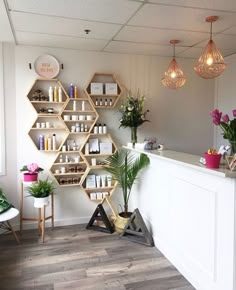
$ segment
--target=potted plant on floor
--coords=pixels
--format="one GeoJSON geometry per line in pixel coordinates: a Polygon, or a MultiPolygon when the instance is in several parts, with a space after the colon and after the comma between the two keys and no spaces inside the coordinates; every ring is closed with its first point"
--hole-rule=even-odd
{"type": "Polygon", "coordinates": [[[49,197],[50,195],[54,190],[55,189],[53,181],[48,181],[48,177],[46,180],[39,180],[31,185],[32,186],[27,187],[27,190],[30,195],[34,197],[34,205],[36,208],[40,208],[44,206],[45,205],[47,206],[49,202],[49,197]]]}
{"type": "Polygon", "coordinates": [[[43,171],[44,169],[40,167],[35,163],[32,163],[28,165],[24,165],[20,170],[20,172],[25,172],[24,175],[24,181],[26,182],[30,182],[37,181],[38,177],[38,173],[43,171]]]}
{"type": "Polygon", "coordinates": [[[119,187],[121,188],[123,197],[124,207],[122,212],[120,212],[115,222],[116,231],[121,232],[124,227],[132,213],[128,209],[128,204],[133,184],[136,180],[140,171],[149,165],[150,161],[147,155],[142,152],[138,157],[133,154],[128,150],[121,148],[112,155],[106,159],[106,163],[105,170],[112,175],[113,180],[117,181],[119,187]]]}

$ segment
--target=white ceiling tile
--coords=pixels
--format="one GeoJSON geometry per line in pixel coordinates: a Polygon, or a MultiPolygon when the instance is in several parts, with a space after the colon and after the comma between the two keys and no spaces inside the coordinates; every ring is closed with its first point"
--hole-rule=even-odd
{"type": "Polygon", "coordinates": [[[205,9],[218,10],[223,11],[236,12],[236,4],[235,0],[229,0],[225,1],[219,0],[149,0],[148,2],[152,3],[170,5],[180,6],[191,7],[195,7],[205,9]]]}
{"type": "MultiPolygon", "coordinates": [[[[108,44],[104,50],[105,51],[121,53],[125,53],[129,54],[133,53],[135,54],[150,55],[171,56],[173,55],[173,47],[171,46],[163,46],[151,44],[134,43],[130,42],[113,41],[108,44]]],[[[183,48],[177,47],[176,48],[176,52],[179,51],[183,50],[183,48]]]]}
{"type": "Polygon", "coordinates": [[[85,20],[89,20],[105,22],[116,23],[125,23],[138,8],[142,3],[132,1],[122,0],[67,0],[68,1],[62,0],[40,0],[36,1],[28,0],[7,0],[10,9],[18,11],[34,13],[49,15],[53,15],[71,18],[77,18],[85,20]]]}
{"type": "MultiPolygon", "coordinates": [[[[148,27],[165,28],[178,30],[182,30],[197,31],[206,32],[210,31],[210,25],[205,22],[205,18],[210,15],[215,15],[216,11],[189,8],[185,7],[169,6],[164,5],[146,4],[140,9],[134,17],[130,20],[128,24],[131,25],[144,26],[148,27]]],[[[236,23],[236,18],[234,13],[221,12],[217,12],[217,14],[220,18],[213,26],[213,31],[218,32],[228,28],[236,23]]]]}
{"type": "Polygon", "coordinates": [[[100,39],[111,39],[117,32],[120,29],[121,25],[116,24],[100,23],[80,20],[58,17],[39,15],[26,13],[16,12],[11,12],[11,14],[13,25],[16,31],[21,31],[52,34],[91,38],[100,39]],[[83,31],[86,29],[90,29],[91,31],[88,35],[83,31]]]}
{"type": "Polygon", "coordinates": [[[116,35],[115,40],[129,41],[134,42],[149,43],[163,45],[167,45],[171,39],[177,39],[181,41],[179,46],[192,46],[204,40],[209,38],[209,33],[205,33],[197,32],[174,30],[162,29],[142,27],[132,26],[126,26],[116,35]]]}
{"type": "Polygon", "coordinates": [[[96,51],[101,51],[103,48],[107,43],[107,41],[103,40],[98,40],[82,38],[69,37],[65,36],[60,36],[56,35],[54,36],[46,34],[41,34],[25,32],[17,32],[16,36],[18,43],[19,44],[26,45],[30,45],[45,46],[52,47],[67,48],[83,50],[96,51]]]}
{"type": "MultiPolygon", "coordinates": [[[[236,36],[228,35],[224,35],[220,34],[213,37],[213,40],[216,46],[219,50],[221,54],[225,57],[234,53],[236,53],[236,36]]],[[[196,46],[179,53],[178,55],[182,57],[197,56],[197,58],[202,54],[209,40],[208,41],[204,41],[200,43],[196,46]]]]}
{"type": "Polygon", "coordinates": [[[232,27],[222,32],[224,34],[236,35],[236,26],[232,26],[232,27]]]}
{"type": "Polygon", "coordinates": [[[191,47],[193,48],[189,48],[184,51],[183,51],[179,53],[177,53],[177,56],[185,58],[195,58],[196,60],[197,62],[197,60],[202,53],[203,52],[203,48],[195,47],[191,47]]]}

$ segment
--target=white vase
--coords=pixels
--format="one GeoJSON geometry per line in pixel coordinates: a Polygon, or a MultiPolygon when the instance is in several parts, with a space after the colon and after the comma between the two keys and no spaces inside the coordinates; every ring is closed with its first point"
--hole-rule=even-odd
{"type": "Polygon", "coordinates": [[[41,208],[45,205],[46,207],[49,203],[49,195],[48,197],[38,198],[34,198],[34,207],[37,208],[41,208]]]}

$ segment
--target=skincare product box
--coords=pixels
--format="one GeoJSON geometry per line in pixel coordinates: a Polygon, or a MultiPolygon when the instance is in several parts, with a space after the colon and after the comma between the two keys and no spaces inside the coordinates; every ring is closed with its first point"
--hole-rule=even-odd
{"type": "Polygon", "coordinates": [[[116,83],[105,83],[105,94],[110,95],[116,95],[118,94],[117,85],[116,83]]]}
{"type": "Polygon", "coordinates": [[[100,154],[112,154],[112,143],[110,142],[101,142],[100,145],[100,154]]]}
{"type": "Polygon", "coordinates": [[[96,176],[94,175],[88,175],[86,179],[86,188],[96,188],[96,176]]]}
{"type": "Polygon", "coordinates": [[[90,88],[90,93],[96,95],[102,95],[103,93],[103,83],[91,83],[90,88]]]}

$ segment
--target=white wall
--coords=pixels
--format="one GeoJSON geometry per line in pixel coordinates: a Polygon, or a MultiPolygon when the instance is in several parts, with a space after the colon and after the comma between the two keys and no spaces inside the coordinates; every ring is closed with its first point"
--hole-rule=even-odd
{"type": "MultiPolygon", "coordinates": [[[[215,86],[215,107],[213,108],[217,108],[225,114],[227,113],[230,117],[231,120],[232,118],[232,110],[236,108],[236,86],[235,82],[236,70],[236,54],[225,59],[226,63],[227,63],[227,67],[225,71],[220,78],[217,79],[215,86]]],[[[226,145],[229,144],[227,140],[223,139],[222,134],[222,130],[218,127],[214,125],[214,144],[216,148],[219,148],[222,144],[226,145]]]]}
{"type": "Polygon", "coordinates": [[[15,205],[18,206],[17,185],[17,176],[18,174],[16,165],[17,159],[16,152],[17,148],[16,143],[16,105],[15,82],[15,48],[13,45],[5,44],[3,46],[3,75],[4,83],[3,90],[4,88],[5,111],[5,130],[6,164],[6,175],[0,177],[0,184],[4,190],[4,191],[11,202],[14,202],[15,205]]]}
{"type": "MultiPolygon", "coordinates": [[[[138,133],[139,142],[143,141],[144,136],[156,136],[160,142],[165,143],[167,148],[201,155],[208,147],[212,146],[213,134],[209,112],[212,108],[214,101],[214,81],[201,79],[193,71],[194,62],[190,60],[178,60],[188,78],[186,85],[180,90],[174,91],[163,88],[160,80],[171,59],[151,56],[140,56],[104,53],[84,52],[73,50],[23,46],[17,46],[14,53],[8,52],[13,58],[8,60],[11,66],[15,56],[16,93],[15,106],[10,105],[9,100],[6,105],[7,123],[7,130],[11,137],[7,142],[7,147],[12,146],[13,155],[7,155],[8,159],[13,159],[14,165],[14,174],[8,174],[5,180],[12,190],[18,189],[18,194],[16,198],[18,204],[19,191],[21,176],[18,170],[21,166],[30,162],[36,162],[45,169],[44,177],[48,175],[48,170],[56,157],[54,153],[47,154],[37,151],[29,138],[28,133],[37,115],[26,97],[28,91],[37,75],[33,70],[29,70],[28,64],[33,63],[38,56],[44,54],[54,55],[64,66],[58,77],[67,89],[71,81],[78,86],[81,94],[83,88],[87,85],[94,72],[110,72],[115,74],[123,86],[134,92],[138,90],[146,96],[146,107],[151,111],[148,117],[151,122],[145,124],[139,128],[138,133]],[[14,127],[16,121],[16,139],[14,127]],[[17,159],[14,153],[17,149],[17,159]],[[17,140],[10,144],[12,139],[17,140]]],[[[58,224],[67,224],[83,222],[91,215],[94,210],[95,204],[89,200],[84,192],[77,187],[65,188],[56,189],[55,217],[58,224]]],[[[106,123],[114,140],[118,145],[125,144],[130,140],[130,129],[118,129],[120,115],[118,108],[102,114],[101,121],[106,123]]],[[[12,85],[8,84],[11,91],[14,86],[14,82],[12,85]]],[[[4,179],[0,178],[1,184],[4,179]]]]}

